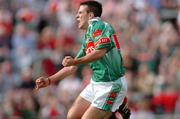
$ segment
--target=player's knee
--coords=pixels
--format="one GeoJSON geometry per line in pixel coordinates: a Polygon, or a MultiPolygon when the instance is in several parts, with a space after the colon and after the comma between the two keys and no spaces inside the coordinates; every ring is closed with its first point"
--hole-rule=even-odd
{"type": "Polygon", "coordinates": [[[67,119],[79,119],[82,118],[77,116],[79,115],[77,115],[70,110],[67,115],[67,119]]]}
{"type": "Polygon", "coordinates": [[[75,119],[72,117],[74,117],[70,111],[69,111],[67,115],[67,119],[75,119]]]}

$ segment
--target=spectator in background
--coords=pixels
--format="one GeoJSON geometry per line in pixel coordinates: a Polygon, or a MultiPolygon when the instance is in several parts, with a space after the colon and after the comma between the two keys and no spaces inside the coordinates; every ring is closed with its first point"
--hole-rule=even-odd
{"type": "Polygon", "coordinates": [[[12,14],[9,10],[4,7],[0,7],[0,45],[3,45],[8,47],[11,48],[11,43],[10,45],[11,41],[11,37],[13,30],[13,23],[12,14]]]}
{"type": "Polygon", "coordinates": [[[36,32],[35,32],[31,29],[27,28],[26,24],[20,23],[21,24],[17,24],[17,26],[16,26],[14,34],[12,38],[13,53],[12,54],[14,59],[13,60],[17,69],[21,71],[23,68],[27,68],[31,66],[32,64],[33,59],[34,61],[34,56],[36,56],[37,44],[37,36],[36,32]]]}
{"type": "Polygon", "coordinates": [[[19,88],[28,89],[33,89],[35,85],[34,80],[33,82],[33,78],[32,69],[30,68],[26,68],[28,69],[23,69],[21,72],[21,78],[20,76],[21,80],[21,83],[19,87],[19,88]]]}
{"type": "Polygon", "coordinates": [[[37,117],[36,111],[36,107],[34,99],[31,93],[32,92],[30,92],[26,90],[14,89],[15,90],[8,91],[5,96],[5,100],[3,100],[3,106],[2,104],[3,108],[2,110],[3,112],[3,119],[13,119],[11,118],[18,119],[36,119],[37,117]]]}
{"type": "Polygon", "coordinates": [[[139,71],[137,76],[136,83],[138,92],[140,92],[144,95],[151,96],[152,94],[154,82],[154,78],[155,78],[153,73],[150,72],[148,68],[147,64],[140,64],[139,68],[138,72],[139,71]]]}
{"type": "Polygon", "coordinates": [[[52,95],[48,95],[46,98],[47,102],[47,106],[46,104],[45,106],[41,108],[40,113],[40,114],[39,118],[44,119],[64,119],[65,117],[64,113],[65,113],[63,109],[63,106],[60,105],[57,98],[56,97],[52,95]]]}
{"type": "MultiPolygon", "coordinates": [[[[73,103],[74,100],[78,95],[82,89],[81,86],[82,88],[80,80],[77,76],[76,73],[73,74],[67,77],[59,83],[57,89],[58,89],[57,93],[58,92],[57,94],[59,98],[60,102],[62,102],[64,106],[68,109],[70,108],[72,103],[73,103]],[[70,89],[69,87],[70,82],[71,83],[72,84],[70,89]]],[[[67,115],[67,112],[64,114],[67,115]]]]}
{"type": "Polygon", "coordinates": [[[13,64],[11,60],[9,60],[5,59],[5,61],[1,63],[1,76],[0,81],[1,79],[0,83],[1,82],[0,84],[1,90],[0,89],[1,93],[2,93],[4,94],[10,90],[12,90],[18,86],[20,85],[21,81],[20,81],[17,73],[13,71],[13,64]]]}

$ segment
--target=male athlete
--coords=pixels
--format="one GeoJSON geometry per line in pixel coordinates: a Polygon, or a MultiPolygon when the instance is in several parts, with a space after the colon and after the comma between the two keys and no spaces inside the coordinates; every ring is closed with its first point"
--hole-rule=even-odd
{"type": "Polygon", "coordinates": [[[113,118],[115,119],[114,115],[116,111],[122,113],[123,119],[129,119],[130,114],[129,110],[123,101],[127,93],[127,85],[125,76],[125,70],[123,66],[123,60],[120,51],[120,47],[114,30],[110,24],[101,20],[102,6],[99,2],[93,1],[86,1],[81,3],[77,14],[76,18],[78,22],[78,27],[81,29],[86,31],[83,41],[82,46],[75,59],[70,56],[66,56],[62,62],[64,68],[59,71],[55,74],[47,78],[41,77],[36,80],[37,89],[49,86],[53,82],[59,81],[76,71],[79,64],[84,64],[88,63],[93,71],[93,75],[91,80],[89,84],[80,94],[68,112],[67,119],[106,119],[113,118]]]}

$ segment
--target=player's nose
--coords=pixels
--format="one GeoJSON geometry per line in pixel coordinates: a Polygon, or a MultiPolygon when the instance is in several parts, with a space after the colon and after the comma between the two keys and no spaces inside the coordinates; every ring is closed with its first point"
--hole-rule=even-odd
{"type": "Polygon", "coordinates": [[[79,18],[79,14],[77,12],[76,17],[77,20],[79,18]]]}

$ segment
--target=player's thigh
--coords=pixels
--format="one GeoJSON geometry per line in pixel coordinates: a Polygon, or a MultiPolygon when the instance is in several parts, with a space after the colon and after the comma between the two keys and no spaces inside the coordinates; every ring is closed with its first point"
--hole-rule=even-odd
{"type": "Polygon", "coordinates": [[[67,118],[68,119],[81,119],[81,118],[86,111],[90,105],[90,102],[89,102],[80,96],[79,95],[71,107],[68,113],[67,118]]]}
{"type": "Polygon", "coordinates": [[[112,114],[112,112],[108,112],[92,106],[90,106],[84,114],[82,118],[83,119],[109,119],[109,118],[112,114]]]}

